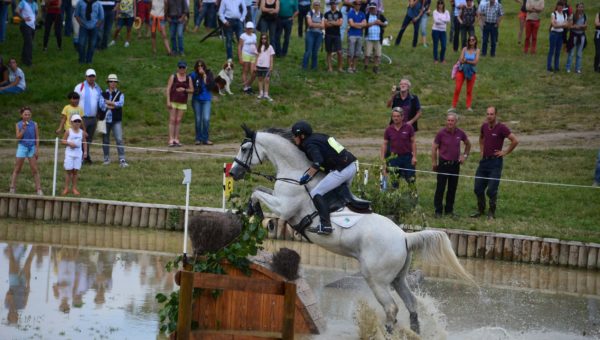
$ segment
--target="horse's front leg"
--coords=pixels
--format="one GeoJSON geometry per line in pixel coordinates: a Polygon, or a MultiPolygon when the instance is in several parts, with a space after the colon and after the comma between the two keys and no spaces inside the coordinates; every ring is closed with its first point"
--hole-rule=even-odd
{"type": "Polygon", "coordinates": [[[276,216],[281,216],[282,212],[281,206],[282,208],[281,200],[272,194],[272,190],[263,187],[255,189],[252,193],[249,204],[249,210],[252,210],[262,221],[263,217],[262,209],[260,205],[260,202],[264,203],[276,216]],[[262,189],[268,189],[266,190],[260,190],[262,189]]]}
{"type": "Polygon", "coordinates": [[[248,216],[256,215],[260,220],[264,220],[264,215],[260,203],[258,199],[254,197],[254,192],[262,192],[268,195],[273,195],[273,190],[269,188],[261,186],[256,186],[249,200],[248,205],[246,212],[248,216]]]}

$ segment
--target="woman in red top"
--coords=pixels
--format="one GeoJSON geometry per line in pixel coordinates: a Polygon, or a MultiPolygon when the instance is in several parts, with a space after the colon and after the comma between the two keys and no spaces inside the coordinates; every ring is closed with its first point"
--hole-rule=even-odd
{"type": "Polygon", "coordinates": [[[61,34],[63,26],[62,25],[61,10],[62,0],[44,0],[46,11],[46,15],[44,25],[43,52],[47,51],[47,47],[51,28],[54,24],[54,29],[57,42],[58,49],[61,50],[62,42],[62,34],[61,34]]]}
{"type": "Polygon", "coordinates": [[[178,61],[178,71],[169,77],[166,93],[167,101],[167,107],[169,111],[169,147],[178,147],[182,146],[179,140],[180,125],[184,114],[187,109],[188,94],[193,92],[193,86],[192,79],[186,74],[187,66],[186,61],[178,61]]]}

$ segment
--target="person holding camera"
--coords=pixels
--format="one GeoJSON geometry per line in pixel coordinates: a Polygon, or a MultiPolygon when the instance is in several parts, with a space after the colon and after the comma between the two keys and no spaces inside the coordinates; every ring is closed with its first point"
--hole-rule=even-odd
{"type": "Polygon", "coordinates": [[[195,115],[195,128],[196,134],[195,141],[195,145],[213,145],[213,142],[209,140],[209,130],[212,95],[210,90],[214,85],[214,76],[210,69],[208,69],[204,61],[200,59],[195,63],[193,72],[189,73],[192,80],[194,91],[192,97],[192,105],[195,115]]]}
{"type": "Polygon", "coordinates": [[[387,102],[387,108],[394,107],[392,108],[401,107],[404,113],[403,121],[413,126],[415,132],[419,131],[417,122],[421,115],[422,114],[420,102],[418,96],[414,95],[410,93],[411,81],[405,78],[400,80],[399,87],[393,86],[391,96],[387,102]]]}

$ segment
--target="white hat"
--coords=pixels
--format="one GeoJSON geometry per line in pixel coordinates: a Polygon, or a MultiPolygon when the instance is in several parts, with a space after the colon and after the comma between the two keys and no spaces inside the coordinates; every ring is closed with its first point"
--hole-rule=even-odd
{"type": "Polygon", "coordinates": [[[86,70],[85,74],[86,78],[88,76],[96,76],[96,74],[95,70],[90,68],[91,69],[88,69],[86,70]]]}
{"type": "Polygon", "coordinates": [[[248,29],[254,29],[255,27],[253,23],[254,22],[249,21],[245,24],[245,28],[248,29]]]}
{"type": "Polygon", "coordinates": [[[107,82],[112,82],[110,81],[119,82],[118,78],[116,74],[109,74],[107,80],[107,82]]]}
{"type": "Polygon", "coordinates": [[[78,120],[80,121],[82,120],[80,116],[81,115],[75,114],[73,116],[72,114],[70,121],[71,119],[71,122],[78,120]]]}

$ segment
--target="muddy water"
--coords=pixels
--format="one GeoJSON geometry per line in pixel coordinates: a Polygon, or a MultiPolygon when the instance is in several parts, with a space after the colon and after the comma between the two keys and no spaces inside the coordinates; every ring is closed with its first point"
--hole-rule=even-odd
{"type": "MultiPolygon", "coordinates": [[[[181,250],[181,233],[101,227],[39,224],[33,225],[21,222],[0,220],[0,339],[42,338],[47,339],[153,339],[158,337],[158,307],[154,299],[155,293],[175,290],[172,275],[163,269],[165,263],[181,250]]],[[[435,267],[415,266],[423,269],[426,277],[419,290],[419,310],[424,338],[444,339],[585,339],[600,338],[600,273],[565,269],[495,262],[463,261],[465,266],[481,284],[481,293],[454,280],[435,267]]],[[[315,246],[296,242],[268,241],[266,249],[295,248],[302,256],[304,274],[318,298],[322,310],[328,321],[327,332],[312,339],[356,339],[358,332],[354,319],[358,304],[364,300],[383,319],[383,313],[363,279],[354,275],[357,271],[356,261],[325,252],[315,246]]],[[[399,324],[408,325],[408,316],[400,302],[399,324]]]]}

